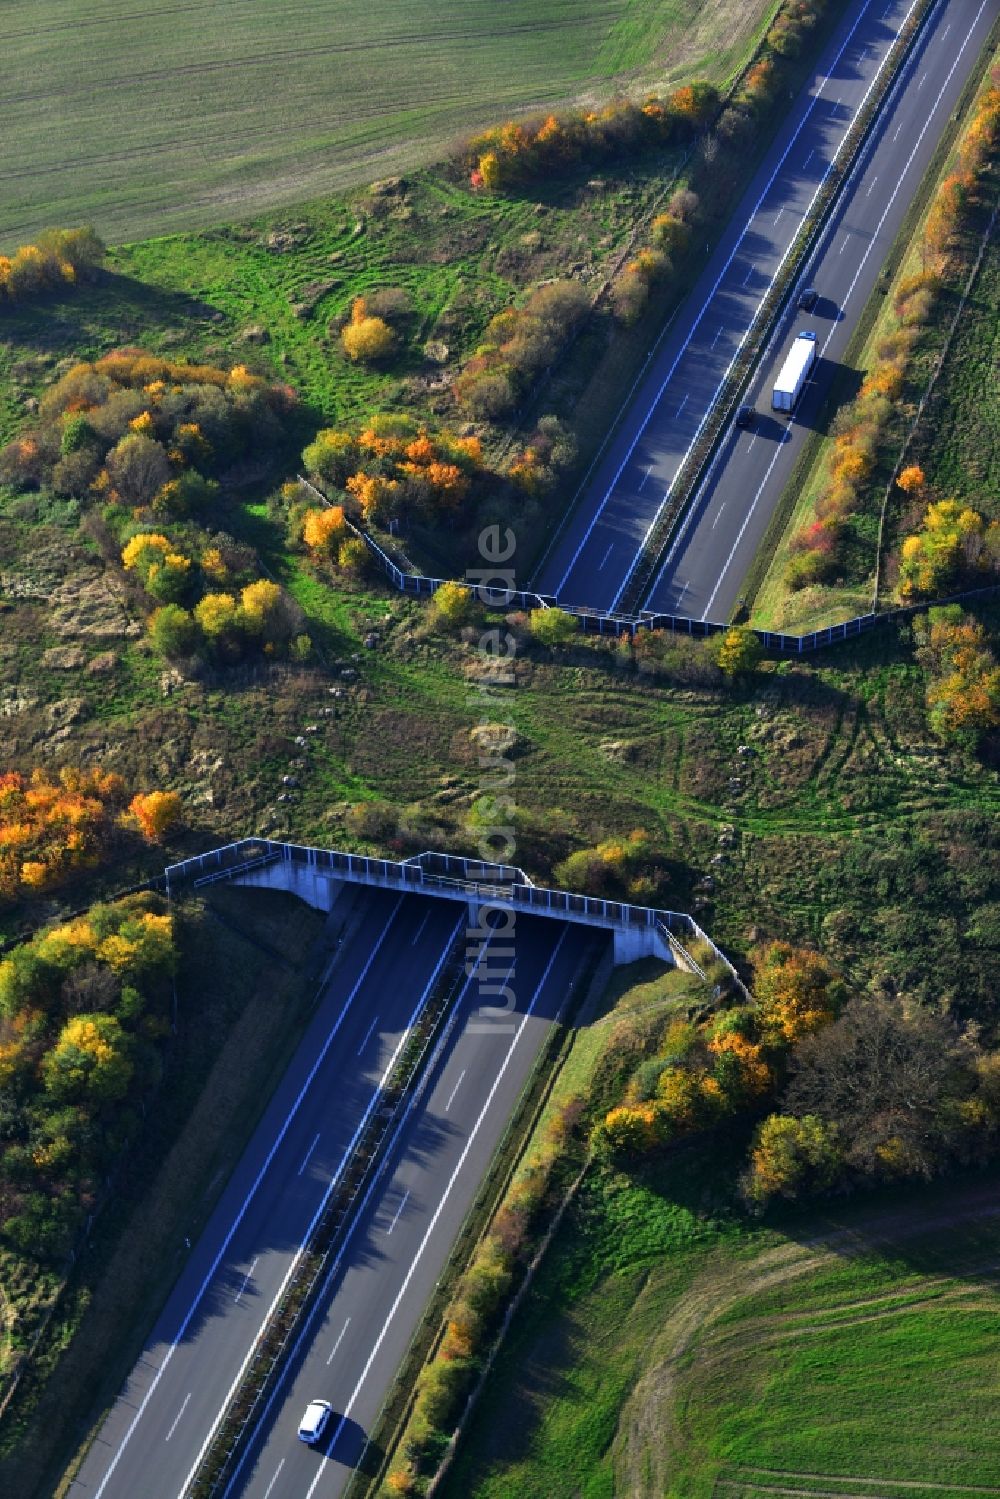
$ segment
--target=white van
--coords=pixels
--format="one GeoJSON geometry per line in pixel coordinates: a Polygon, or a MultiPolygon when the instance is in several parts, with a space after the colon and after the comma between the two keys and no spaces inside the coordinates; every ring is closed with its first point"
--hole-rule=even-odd
{"type": "Polygon", "coordinates": [[[301,1421],[298,1433],[299,1439],[309,1444],[315,1444],[321,1439],[332,1414],[332,1407],[328,1401],[317,1399],[310,1402],[301,1421]]]}

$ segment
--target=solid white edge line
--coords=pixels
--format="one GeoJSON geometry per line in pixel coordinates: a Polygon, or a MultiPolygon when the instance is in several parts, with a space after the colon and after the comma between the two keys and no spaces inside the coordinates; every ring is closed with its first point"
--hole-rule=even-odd
{"type": "MultiPolygon", "coordinates": [[[[924,137],[932,122],[966,47],[990,0],[981,0],[981,4],[957,53],[932,107],[875,229],[869,238],[867,247],[858,264],[855,274],[841,303],[841,309],[845,308],[902,186],[924,137]]],[[[701,617],[706,620],[758,501],[763,488],[769,478],[790,431],[789,427],[780,442],[760,488],[757,493],[701,617]]],[[[835,322],[820,350],[821,358],[837,329],[835,322]]]]}
{"type": "MultiPolygon", "coordinates": [[[[324,1303],[328,1288],[338,1274],[344,1257],[374,1192],[379,1185],[388,1163],[392,1160],[397,1145],[411,1114],[423,1097],[423,1085],[418,1084],[394,1130],[392,1138],[384,1153],[382,1168],[372,1177],[334,1262],[328,1271],[319,1293],[315,1297],[283,1367],[239,1459],[222,1497],[227,1499],[240,1477],[241,1472],[257,1441],[261,1429],[268,1418],[273,1405],[283,1387],[287,1370],[297,1363],[300,1348],[310,1333],[311,1325],[324,1303]]],[[[479,950],[473,968],[452,1008],[448,1023],[459,1011],[492,937],[488,937],[479,950]]],[[[436,1063],[440,1041],[425,1066],[424,1079],[436,1063]]],[[[446,1025],[443,1036],[449,1033],[446,1025]]],[[[508,979],[514,965],[507,972],[508,979]]]]}
{"type": "MultiPolygon", "coordinates": [[[[624,469],[629,461],[681,359],[685,353],[706,311],[739,251],[752,223],[816,106],[821,102],[822,92],[853,40],[855,33],[867,17],[869,7],[864,5],[842,46],[818,88],[750,214],[730,255],[702,305],[693,324],[667,375],[658,390],[589,526],[554,593],[559,596],[594,528],[599,521],[624,469]]],[[[900,30],[920,0],[911,0],[911,4],[900,30]]],[[[625,582],[611,606],[612,610],[625,586],[625,582]]],[[[875,75],[871,87],[880,75],[881,66],[875,75]]],[[[816,194],[827,178],[825,173],[816,194]]],[[[728,374],[728,367],[726,373],[718,390],[728,374]]]]}
{"type": "MultiPolygon", "coordinates": [[[[373,1346],[353,1392],[345,1406],[337,1427],[325,1450],[324,1456],[329,1459],[354,1405],[432,1235],[500,1085],[520,1039],[531,1017],[567,934],[564,928],[546,966],[518,1028],[514,1035],[477,1119],[414,1256],[401,1286],[373,1346]]],[[[310,1499],[326,1474],[321,1467],[306,1493],[305,1499],[310,1499]]]]}
{"type": "Polygon", "coordinates": [[[359,977],[346,1000],[286,1118],[225,1237],[222,1244],[187,1311],[153,1380],[115,1453],[93,1499],[100,1499],[160,1380],[184,1335],[223,1259],[230,1243],[285,1137],[291,1124],[385,939],[405,898],[400,894],[359,977]]]}
{"type": "MultiPolygon", "coordinates": [[[[757,314],[756,312],[740,339],[731,359],[713,393],[691,441],[681,460],[670,487],[665,495],[644,536],[643,540],[623,581],[619,590],[608,608],[608,612],[614,612],[643,555],[649,538],[658,522],[669,497],[678,473],[680,472],[697,442],[714,405],[720,391],[723,387],[736,360],[753,327],[757,314]]],[[[804,220],[811,211],[836,161],[850,127],[848,125],[835,152],[820,181],[812,198],[806,208],[802,216],[804,220]]],[[[891,53],[893,42],[887,50],[885,56],[872,78],[866,91],[854,112],[854,118],[863,109],[868,98],[878,81],[891,53]]],[[[794,235],[781,257],[764,292],[758,305],[758,311],[783,267],[795,243],[794,235]]],[[[919,0],[911,0],[911,4],[896,34],[896,39],[909,19],[919,0]]],[[[639,440],[660,398],[659,393],[653,406],[648,413],[636,437],[635,442],[639,440]]],[[[661,580],[666,564],[665,562],[647,596],[647,599],[652,597],[661,580]]],[[[679,353],[661,390],[660,394],[676,368],[687,346],[686,344],[679,353]]],[[[748,233],[750,225],[758,210],[762,200],[760,199],[744,229],[741,238],[748,233]]],[[[723,276],[728,268],[728,261],[713,288],[710,298],[714,295],[723,276]]],[[[860,25],[861,17],[859,17],[844,47],[838,57],[837,62],[846,49],[854,30],[860,25]]],[[[765,196],[784,161],[785,157],[783,157],[765,191],[765,196]]],[[[602,504],[602,510],[611,494],[610,489],[602,504]]],[[[810,111],[819,100],[819,93],[814,98],[810,111]]],[[[800,125],[799,130],[803,127],[808,116],[808,111],[800,125]]],[[[797,132],[784,156],[786,156],[799,132],[797,132]]],[[[699,322],[705,310],[705,305],[698,314],[699,322]]],[[[693,336],[694,327],[687,341],[693,336]]],[[[830,73],[823,83],[829,81],[830,73]]],[[[617,475],[611,489],[617,481],[617,475]]]]}
{"type": "Polygon", "coordinates": [[[405,1046],[421,1009],[437,978],[464,923],[464,916],[455,925],[445,943],[430,979],[413,1010],[388,1063],[326,1189],[260,1325],[251,1345],[214,1416],[210,1429],[179,1491],[178,1499],[184,1498],[232,1398],[253,1358],[267,1325],[302,1257],[306,1246],[334,1191],[357,1143],[373,1113],[398,1058],[405,1046]]]}

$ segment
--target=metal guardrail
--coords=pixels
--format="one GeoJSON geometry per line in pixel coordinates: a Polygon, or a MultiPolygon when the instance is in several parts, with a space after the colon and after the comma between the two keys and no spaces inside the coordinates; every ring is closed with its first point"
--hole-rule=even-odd
{"type": "Polygon", "coordinates": [[[272,1395],[301,1328],[330,1274],[336,1271],[346,1231],[353,1222],[352,1212],[359,1199],[368,1196],[384,1170],[402,1114],[411,1108],[424,1085],[429,1070],[424,1065],[432,1049],[439,1052],[455,1016],[454,1003],[469,981],[463,970],[455,971],[459,960],[453,957],[451,963],[441,962],[448,982],[436,985],[393,1072],[370,1106],[372,1111],[350,1159],[343,1165],[338,1186],[301,1255],[300,1263],[261,1332],[254,1357],[246,1369],[186,1493],[188,1499],[213,1499],[227,1490],[235,1475],[234,1468],[264,1402],[272,1395]]]}
{"type": "Polygon", "coordinates": [[[870,139],[870,131],[899,78],[900,72],[925,21],[939,0],[919,0],[889,50],[872,89],[838,147],[815,196],[813,206],[779,263],[775,278],[757,310],[710,409],[705,413],[694,442],[671,485],[670,498],[654,521],[621,596],[627,608],[638,608],[647,594],[676,525],[696,495],[723,430],[727,428],[746,385],[756,369],[784,311],[787,296],[870,139]]]}
{"type": "MultiPolygon", "coordinates": [[[[703,421],[703,429],[691,453],[683,489],[685,498],[662,519],[662,536],[657,529],[652,548],[648,537],[642,553],[651,557],[633,577],[646,579],[640,587],[629,580],[630,596],[641,598],[651,573],[659,563],[674,526],[700,483],[723,425],[727,421],[756,358],[773,333],[788,287],[795,279],[849,173],[845,172],[821,189],[814,218],[805,224],[787,254],[787,265],[758,312],[760,327],[739,355],[723,391],[703,421]]],[[[586,606],[563,606],[555,597],[530,590],[511,589],[479,594],[486,605],[528,610],[557,607],[577,619],[584,633],[634,635],[639,629],[656,629],[705,638],[729,627],[725,622],[704,620],[643,610],[601,610],[586,606]]],[[[995,594],[997,585],[956,593],[945,598],[857,617],[801,636],[759,629],[754,631],[766,650],[801,655],[852,639],[892,620],[911,615],[938,604],[995,594]]],[[[854,168],[868,141],[870,128],[893,88],[899,83],[901,68],[926,19],[939,0],[920,0],[887,55],[895,59],[881,76],[870,100],[857,116],[836,154],[854,168]]],[[[365,528],[346,516],[348,527],[365,545],[387,578],[400,592],[430,598],[446,580],[403,570],[365,528]]],[[[315,484],[300,475],[300,479],[326,506],[332,502],[315,484]]]]}

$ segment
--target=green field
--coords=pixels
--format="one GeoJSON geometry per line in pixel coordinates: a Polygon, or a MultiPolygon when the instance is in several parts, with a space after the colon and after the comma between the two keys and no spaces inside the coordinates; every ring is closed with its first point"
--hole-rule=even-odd
{"type": "Polygon", "coordinates": [[[996,314],[1000,301],[1000,242],[994,229],[936,386],[914,438],[912,457],[923,465],[930,482],[939,493],[958,497],[994,519],[1000,519],[1000,387],[995,375],[1000,357],[1000,320],[996,314]]]}
{"type": "Polygon", "coordinates": [[[139,8],[108,0],[35,0],[29,7],[4,7],[0,35],[6,75],[4,168],[0,173],[0,249],[12,247],[45,226],[89,222],[113,242],[244,216],[429,160],[476,127],[506,115],[580,97],[607,97],[618,86],[668,82],[697,73],[720,83],[739,65],[772,0],[504,0],[464,0],[445,6],[426,0],[290,0],[280,5],[254,0],[139,8]]]}
{"type": "Polygon", "coordinates": [[[992,1415],[1000,1388],[994,1349],[1000,1252],[996,1187],[976,1183],[873,1206],[860,1205],[790,1218],[779,1228],[755,1228],[728,1214],[719,1164],[694,1152],[674,1156],[639,1184],[615,1175],[594,1175],[571,1209],[512,1332],[443,1492],[446,1499],[650,1499],[762,1499],[784,1495],[869,1499],[919,1492],[930,1496],[1000,1494],[1000,1441],[992,1415]]]}

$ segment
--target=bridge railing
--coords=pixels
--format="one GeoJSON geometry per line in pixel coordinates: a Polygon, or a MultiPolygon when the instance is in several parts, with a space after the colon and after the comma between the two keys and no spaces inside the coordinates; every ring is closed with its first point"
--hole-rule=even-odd
{"type": "Polygon", "coordinates": [[[657,931],[695,972],[706,976],[681,940],[699,944],[724,966],[744,995],[745,989],[731,962],[689,914],[644,906],[534,885],[519,868],[430,851],[402,862],[261,838],[246,838],[171,865],[164,871],[168,893],[187,883],[199,888],[280,862],[292,864],[356,883],[438,895],[516,909],[532,914],[613,929],[645,929],[657,931]]]}

